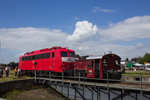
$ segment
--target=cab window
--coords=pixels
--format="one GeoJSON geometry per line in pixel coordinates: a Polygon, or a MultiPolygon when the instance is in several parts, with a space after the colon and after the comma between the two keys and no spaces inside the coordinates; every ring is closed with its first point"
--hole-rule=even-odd
{"type": "Polygon", "coordinates": [[[93,60],[89,62],[88,67],[90,68],[94,67],[94,61],[93,60]]]}
{"type": "Polygon", "coordinates": [[[70,57],[75,57],[75,53],[74,52],[70,52],[70,57]]]}
{"type": "Polygon", "coordinates": [[[118,59],[116,59],[115,62],[116,65],[119,65],[120,64],[118,59]]]}
{"type": "Polygon", "coordinates": [[[61,56],[64,57],[68,57],[68,53],[66,52],[61,52],[61,56]]]}
{"type": "Polygon", "coordinates": [[[53,51],[52,56],[53,57],[55,57],[55,53],[53,51]]]}
{"type": "Polygon", "coordinates": [[[107,60],[105,57],[103,60],[103,65],[106,66],[107,66],[108,61],[107,60]]]}

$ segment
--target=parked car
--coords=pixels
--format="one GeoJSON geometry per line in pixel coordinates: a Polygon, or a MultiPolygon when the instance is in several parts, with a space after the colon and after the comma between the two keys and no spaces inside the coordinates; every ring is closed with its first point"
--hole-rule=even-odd
{"type": "Polygon", "coordinates": [[[145,69],[146,71],[150,71],[150,64],[145,64],[145,69]]]}

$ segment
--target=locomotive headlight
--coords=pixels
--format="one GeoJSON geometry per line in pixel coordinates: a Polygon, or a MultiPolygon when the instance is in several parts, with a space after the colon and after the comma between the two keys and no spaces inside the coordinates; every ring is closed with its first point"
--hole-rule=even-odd
{"type": "Polygon", "coordinates": [[[92,73],[92,70],[89,70],[89,73],[92,73]]]}
{"type": "Polygon", "coordinates": [[[69,56],[67,60],[70,61],[71,61],[71,58],[69,56]]]}

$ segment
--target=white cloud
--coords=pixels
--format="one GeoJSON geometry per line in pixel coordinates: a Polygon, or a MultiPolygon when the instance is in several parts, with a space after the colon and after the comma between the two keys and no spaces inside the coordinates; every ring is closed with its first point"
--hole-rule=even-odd
{"type": "Polygon", "coordinates": [[[94,7],[93,11],[91,12],[95,13],[100,12],[108,13],[112,13],[116,12],[116,10],[108,9],[106,9],[98,7],[94,7]]]}
{"type": "Polygon", "coordinates": [[[62,45],[65,40],[67,40],[63,37],[67,37],[66,33],[62,32],[59,30],[51,30],[43,28],[26,27],[22,28],[4,28],[0,29],[0,40],[2,44],[2,48],[12,49],[17,50],[24,51],[33,50],[41,48],[49,47],[57,45],[62,45]]]}
{"type": "Polygon", "coordinates": [[[83,43],[82,43],[76,47],[72,48],[75,50],[76,50],[76,52],[82,55],[103,55],[105,52],[106,54],[109,53],[111,51],[113,52],[111,53],[119,54],[117,55],[121,56],[122,59],[136,57],[143,56],[146,52],[150,52],[150,47],[147,47],[143,45],[140,43],[139,43],[135,45],[121,45],[109,43],[104,43],[104,44],[100,42],[96,41],[97,42],[92,41],[88,41],[83,43]]]}
{"type": "Polygon", "coordinates": [[[3,51],[3,55],[5,53],[5,57],[7,57],[5,61],[10,59],[11,57],[11,60],[17,59],[16,54],[17,56],[21,53],[45,48],[49,48],[55,46],[69,47],[71,49],[75,50],[77,54],[84,55],[101,55],[110,51],[119,55],[124,59],[127,57],[129,58],[136,57],[144,55],[144,53],[149,52],[150,52],[150,47],[146,47],[142,41],[138,41],[139,38],[145,39],[146,38],[150,38],[150,16],[139,16],[137,17],[133,17],[117,23],[116,24],[112,24],[107,28],[103,29],[99,28],[91,23],[87,21],[79,21],[76,23],[76,27],[72,35],[70,35],[66,33],[56,29],[52,30],[45,28],[24,27],[20,28],[1,28],[0,31],[0,40],[2,44],[2,48],[4,48],[10,51],[16,51],[14,55],[14,52],[11,53],[6,51],[3,51]],[[120,43],[112,43],[112,41],[119,41],[117,40],[124,42],[125,44],[127,40],[129,42],[132,40],[136,40],[137,42],[136,44],[124,45],[120,43]],[[17,51],[18,53],[17,55],[16,53],[17,51]],[[98,34],[99,31],[99,35],[98,34]]]}
{"type": "Polygon", "coordinates": [[[138,39],[146,38],[150,38],[150,16],[139,16],[135,17],[129,18],[123,21],[119,22],[115,24],[111,24],[110,27],[103,29],[100,30],[100,36],[102,36],[102,38],[101,39],[110,41],[114,41],[118,40],[127,41],[138,39]]]}
{"type": "Polygon", "coordinates": [[[87,21],[78,21],[76,24],[76,28],[73,33],[73,34],[68,36],[67,39],[70,41],[83,41],[87,40],[97,33],[97,29],[98,30],[96,25],[94,25],[91,23],[87,21]]]}

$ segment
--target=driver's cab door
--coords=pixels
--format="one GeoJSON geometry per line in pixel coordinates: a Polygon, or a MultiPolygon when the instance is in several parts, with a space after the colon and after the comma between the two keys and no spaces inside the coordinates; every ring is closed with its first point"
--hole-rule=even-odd
{"type": "Polygon", "coordinates": [[[95,60],[88,60],[87,65],[87,77],[90,78],[95,78],[95,60]]]}

